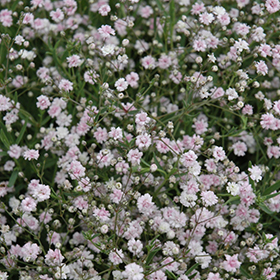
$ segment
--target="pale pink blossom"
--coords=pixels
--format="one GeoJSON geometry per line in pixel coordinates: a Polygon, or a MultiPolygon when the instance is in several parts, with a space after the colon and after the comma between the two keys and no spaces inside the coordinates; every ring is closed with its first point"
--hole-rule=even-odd
{"type": "Polygon", "coordinates": [[[102,25],[98,30],[99,33],[103,39],[107,39],[108,38],[112,35],[115,35],[115,30],[109,25],[102,25]]]}
{"type": "Polygon", "coordinates": [[[125,91],[128,87],[128,82],[123,78],[118,79],[115,83],[115,86],[118,91],[120,92],[125,91]]]}
{"type": "Polygon", "coordinates": [[[126,78],[125,78],[128,84],[133,88],[137,88],[138,86],[139,75],[137,73],[133,72],[129,73],[131,74],[126,75],[126,78]]]}
{"type": "Polygon", "coordinates": [[[64,79],[62,79],[59,84],[58,86],[60,90],[62,90],[68,92],[73,90],[73,83],[68,80],[64,79]]]}
{"type": "Polygon", "coordinates": [[[211,206],[216,204],[218,202],[218,198],[214,193],[213,191],[202,191],[201,194],[201,198],[203,202],[203,205],[207,207],[207,206],[211,206]]]}
{"type": "Polygon", "coordinates": [[[46,255],[45,256],[45,263],[50,266],[59,266],[61,265],[64,258],[59,249],[54,249],[56,250],[49,249],[46,255]]]}
{"type": "Polygon", "coordinates": [[[115,250],[110,252],[109,255],[109,260],[114,264],[112,265],[117,265],[121,263],[123,263],[124,253],[123,255],[122,249],[118,250],[118,249],[115,250]]]}
{"type": "Polygon", "coordinates": [[[25,151],[23,155],[23,156],[25,160],[29,160],[29,161],[33,159],[37,160],[39,158],[39,154],[38,150],[30,149],[26,151],[25,151]]]}
{"type": "Polygon", "coordinates": [[[107,4],[105,4],[101,6],[98,10],[99,14],[101,14],[103,16],[107,16],[111,10],[110,6],[107,4]]]}
{"type": "Polygon", "coordinates": [[[277,0],[266,0],[265,5],[266,8],[268,12],[272,14],[273,13],[275,13],[280,10],[280,2],[277,0]]]}
{"type": "Polygon", "coordinates": [[[222,147],[215,146],[213,150],[213,157],[217,160],[223,161],[226,157],[226,155],[222,147]]]}
{"type": "Polygon", "coordinates": [[[128,280],[140,280],[144,279],[144,275],[143,272],[144,272],[143,268],[135,263],[130,263],[125,266],[125,271],[122,272],[123,277],[128,280]]]}
{"type": "Polygon", "coordinates": [[[144,214],[146,215],[150,215],[155,209],[154,202],[152,202],[152,196],[146,193],[145,195],[140,196],[137,200],[137,205],[139,212],[144,214]]]}
{"type": "Polygon", "coordinates": [[[247,147],[245,143],[241,141],[239,141],[235,143],[232,146],[233,150],[235,155],[240,156],[245,156],[245,152],[247,151],[247,147]]]}
{"type": "Polygon", "coordinates": [[[14,145],[11,145],[7,153],[8,153],[9,156],[13,158],[17,159],[21,156],[22,148],[16,144],[12,144],[14,145]]]}
{"type": "Polygon", "coordinates": [[[71,179],[79,179],[80,177],[84,177],[85,175],[85,170],[86,170],[79,161],[75,160],[73,160],[70,164],[68,168],[68,169],[71,179]]]}
{"type": "Polygon", "coordinates": [[[268,68],[266,64],[263,60],[259,60],[261,61],[255,63],[256,71],[257,69],[257,74],[259,74],[265,76],[268,72],[268,68]]]}
{"type": "Polygon", "coordinates": [[[21,207],[23,211],[28,213],[36,210],[37,203],[36,202],[33,198],[29,197],[25,197],[27,198],[23,199],[21,203],[21,207]]]}
{"type": "Polygon", "coordinates": [[[127,157],[128,161],[131,162],[132,166],[140,165],[141,158],[143,155],[143,154],[141,151],[140,153],[138,149],[132,149],[128,152],[127,157]]]}
{"type": "Polygon", "coordinates": [[[248,170],[250,173],[250,178],[254,181],[259,182],[262,178],[262,171],[258,166],[254,165],[250,168],[248,168],[248,170]]]}
{"type": "Polygon", "coordinates": [[[64,14],[62,10],[59,8],[57,8],[56,11],[52,11],[51,10],[50,15],[53,21],[55,21],[57,23],[61,22],[64,18],[64,14]]]}
{"type": "Polygon", "coordinates": [[[110,219],[110,212],[108,211],[103,207],[101,209],[97,208],[92,212],[95,214],[92,214],[103,222],[111,220],[110,219]]]}
{"type": "Polygon", "coordinates": [[[226,260],[221,263],[221,267],[228,272],[236,272],[240,267],[241,263],[242,262],[238,261],[238,254],[236,254],[232,256],[225,254],[226,260]]]}
{"type": "Polygon", "coordinates": [[[144,68],[147,69],[154,69],[157,65],[156,60],[151,56],[149,55],[141,59],[141,63],[144,68]]]}
{"type": "Polygon", "coordinates": [[[37,258],[41,251],[40,247],[35,243],[28,242],[23,246],[21,251],[20,254],[21,258],[26,262],[34,262],[37,258]]]}
{"type": "Polygon", "coordinates": [[[82,59],[77,55],[73,55],[69,57],[67,57],[68,67],[70,68],[74,67],[78,67],[81,66],[82,62],[83,64],[83,59],[82,59]]]}
{"type": "Polygon", "coordinates": [[[41,109],[42,110],[47,109],[50,105],[51,104],[48,97],[44,95],[39,95],[41,96],[37,97],[38,102],[36,103],[37,107],[41,109]]]}

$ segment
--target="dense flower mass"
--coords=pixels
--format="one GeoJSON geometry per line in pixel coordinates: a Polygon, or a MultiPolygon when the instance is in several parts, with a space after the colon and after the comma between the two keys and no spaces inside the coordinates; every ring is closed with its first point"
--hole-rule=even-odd
{"type": "Polygon", "coordinates": [[[280,1],[276,0],[253,1],[245,0],[212,1],[178,0],[163,1],[137,0],[109,1],[46,0],[18,1],[0,0],[0,114],[0,174],[0,279],[141,280],[163,280],[280,279],[279,247],[280,177],[280,50],[279,35],[280,1]]]}

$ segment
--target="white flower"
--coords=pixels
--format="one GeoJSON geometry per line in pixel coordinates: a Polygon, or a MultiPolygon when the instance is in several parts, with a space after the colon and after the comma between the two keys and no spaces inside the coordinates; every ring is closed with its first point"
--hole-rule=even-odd
{"type": "Polygon", "coordinates": [[[240,192],[240,187],[237,183],[231,182],[233,183],[228,183],[226,188],[228,192],[232,194],[234,196],[238,195],[240,192]]]}
{"type": "Polygon", "coordinates": [[[251,167],[253,168],[248,168],[248,169],[250,173],[250,178],[255,181],[258,182],[262,179],[262,172],[260,168],[258,166],[254,165],[254,166],[251,167]]]}
{"type": "Polygon", "coordinates": [[[104,56],[111,55],[114,53],[115,45],[109,44],[104,46],[101,48],[101,50],[104,56]]]}

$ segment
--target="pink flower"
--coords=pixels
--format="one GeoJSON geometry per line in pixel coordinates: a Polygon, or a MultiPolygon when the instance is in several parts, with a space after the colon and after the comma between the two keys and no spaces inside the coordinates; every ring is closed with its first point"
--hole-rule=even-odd
{"type": "Polygon", "coordinates": [[[121,200],[124,194],[121,190],[115,189],[114,190],[112,194],[110,194],[110,198],[112,202],[118,204],[121,200]]]}
{"type": "Polygon", "coordinates": [[[73,202],[75,206],[76,207],[81,210],[86,209],[88,209],[88,203],[82,196],[78,196],[80,197],[75,198],[73,202]]]}
{"type": "Polygon", "coordinates": [[[33,159],[37,160],[39,158],[39,154],[38,150],[31,149],[26,151],[25,151],[23,155],[23,156],[26,161],[28,159],[29,161],[33,159]]]}
{"type": "Polygon", "coordinates": [[[132,163],[133,166],[139,165],[140,163],[141,158],[143,154],[141,151],[140,153],[138,149],[133,149],[128,152],[127,157],[128,161],[132,163]]]}
{"type": "Polygon", "coordinates": [[[153,14],[153,9],[148,5],[145,6],[141,8],[140,8],[139,12],[140,16],[142,16],[143,18],[147,18],[151,17],[149,16],[153,14]]]}
{"type": "Polygon", "coordinates": [[[135,263],[131,263],[125,266],[125,271],[122,272],[123,277],[127,279],[128,280],[140,280],[144,279],[143,268],[135,263]]]}
{"type": "Polygon", "coordinates": [[[191,14],[194,15],[198,15],[203,12],[205,11],[204,3],[200,3],[196,2],[192,7],[191,14]]]}
{"type": "Polygon", "coordinates": [[[267,278],[265,279],[271,279],[275,277],[276,276],[276,272],[273,271],[271,267],[267,267],[269,268],[265,268],[263,271],[263,275],[267,278]]]}
{"type": "Polygon", "coordinates": [[[238,261],[238,254],[236,254],[232,256],[225,254],[226,259],[227,260],[221,263],[221,267],[227,271],[228,272],[235,272],[240,268],[241,262],[238,261]]]}
{"type": "Polygon", "coordinates": [[[164,54],[162,55],[161,56],[158,61],[158,67],[162,69],[167,69],[170,65],[171,67],[172,62],[171,58],[168,56],[164,54]]]}
{"type": "Polygon", "coordinates": [[[23,199],[21,203],[21,207],[23,211],[29,213],[27,212],[35,211],[36,209],[37,204],[35,200],[34,199],[30,197],[25,197],[27,198],[23,199]]]}
{"type": "Polygon", "coordinates": [[[110,219],[110,212],[108,211],[103,207],[101,209],[97,208],[94,210],[94,214],[93,215],[98,218],[103,222],[111,220],[110,219]]]}
{"type": "Polygon", "coordinates": [[[222,147],[215,146],[213,150],[213,156],[216,160],[220,160],[221,161],[225,159],[226,157],[226,155],[222,147]]]}
{"type": "Polygon", "coordinates": [[[194,50],[197,51],[205,52],[207,47],[207,45],[205,41],[206,40],[198,39],[196,40],[194,40],[193,45],[194,50]]]}
{"type": "Polygon", "coordinates": [[[257,70],[257,74],[260,74],[264,76],[268,73],[268,68],[266,64],[263,60],[259,60],[261,61],[255,63],[255,66],[257,70]]]}
{"type": "Polygon", "coordinates": [[[233,150],[235,155],[240,156],[245,156],[245,152],[247,151],[247,147],[245,143],[240,141],[237,142],[232,145],[233,150]]]}
{"type": "Polygon", "coordinates": [[[269,13],[275,13],[280,10],[280,2],[277,0],[266,0],[265,5],[266,8],[269,13]]]}
{"type": "Polygon", "coordinates": [[[261,120],[260,125],[261,123],[262,128],[266,129],[270,129],[274,130],[274,129],[276,126],[276,118],[272,115],[274,114],[268,113],[261,115],[261,120]]]}
{"type": "Polygon", "coordinates": [[[13,145],[11,145],[8,152],[7,152],[9,156],[13,158],[18,159],[21,155],[22,148],[19,146],[15,144],[13,145]]]}
{"type": "Polygon", "coordinates": [[[158,152],[166,154],[170,149],[169,147],[170,141],[168,138],[162,138],[162,139],[157,141],[156,143],[156,147],[158,151],[158,152]]]}
{"type": "Polygon", "coordinates": [[[64,79],[62,79],[59,84],[58,86],[60,90],[62,90],[68,92],[72,90],[73,90],[73,83],[68,80],[64,79]]]}
{"type": "Polygon", "coordinates": [[[142,249],[143,249],[143,245],[141,241],[140,240],[136,240],[133,238],[129,240],[127,244],[128,246],[128,250],[134,254],[132,255],[141,256],[139,255],[143,254],[142,249]]]}
{"type": "Polygon", "coordinates": [[[208,125],[207,121],[206,121],[203,119],[199,120],[196,120],[192,126],[195,130],[195,133],[199,135],[200,135],[207,131],[208,125]]]}
{"type": "Polygon", "coordinates": [[[199,16],[199,21],[204,24],[207,25],[208,25],[212,22],[214,21],[214,15],[211,13],[203,12],[205,13],[201,13],[199,16]]]}
{"type": "Polygon", "coordinates": [[[79,67],[83,62],[82,58],[81,60],[80,57],[77,55],[73,55],[69,57],[67,57],[68,67],[70,68],[75,67],[79,67]]]}
{"type": "MultiPolygon", "coordinates": [[[[158,270],[152,273],[153,274],[148,275],[148,279],[151,280],[167,280],[167,276],[165,274],[162,270],[158,270]]],[[[180,276],[182,277],[177,278],[182,280],[186,279],[186,280],[189,279],[189,277],[188,279],[186,275],[186,278],[183,277],[185,276],[180,276]]]]}
{"type": "Polygon", "coordinates": [[[111,10],[110,6],[107,4],[105,4],[101,6],[98,11],[102,16],[107,16],[108,14],[111,10]]]}
{"type": "Polygon", "coordinates": [[[195,155],[194,151],[191,150],[187,152],[182,155],[180,161],[184,167],[188,167],[192,165],[196,160],[198,158],[196,154],[195,155]]]}
{"type": "Polygon", "coordinates": [[[147,56],[143,58],[142,58],[141,62],[142,66],[146,69],[154,69],[156,66],[156,61],[153,57],[149,55],[150,56],[147,56]]]}
{"type": "Polygon", "coordinates": [[[39,202],[41,202],[49,199],[50,197],[51,191],[49,186],[48,185],[40,184],[37,187],[32,190],[32,197],[38,201],[39,202]]]}
{"type": "Polygon", "coordinates": [[[207,207],[207,206],[211,206],[217,203],[218,202],[218,198],[214,193],[213,191],[202,191],[201,194],[201,198],[203,202],[203,205],[207,207]]]}
{"type": "Polygon", "coordinates": [[[61,265],[64,258],[59,249],[54,249],[56,250],[49,249],[47,254],[45,256],[45,263],[50,266],[59,266],[61,265]]]}
{"type": "Polygon", "coordinates": [[[10,98],[2,95],[0,95],[0,111],[5,111],[11,108],[12,104],[10,102],[10,98]]]}
{"type": "Polygon", "coordinates": [[[134,88],[137,88],[138,86],[139,75],[137,73],[133,72],[129,73],[131,74],[126,75],[126,80],[129,85],[134,88]]]}
{"type": "Polygon", "coordinates": [[[125,91],[128,87],[128,83],[127,82],[124,78],[122,78],[118,79],[115,83],[115,86],[119,92],[125,91]]]}
{"type": "Polygon", "coordinates": [[[219,273],[215,273],[215,274],[211,272],[208,274],[208,276],[206,280],[223,280],[220,276],[220,274],[219,273]]]}
{"type": "Polygon", "coordinates": [[[116,249],[115,251],[111,251],[109,254],[109,260],[114,264],[112,265],[117,265],[121,263],[123,263],[122,257],[123,259],[124,257],[124,255],[121,248],[120,250],[116,249]]]}
{"type": "Polygon", "coordinates": [[[136,144],[140,150],[144,150],[142,149],[147,148],[151,145],[151,139],[150,135],[149,135],[146,133],[139,135],[136,137],[136,144]]]}
{"type": "Polygon", "coordinates": [[[144,126],[144,125],[149,123],[151,119],[148,117],[147,113],[143,112],[136,114],[135,119],[135,123],[140,126],[144,126]]]}
{"type": "Polygon", "coordinates": [[[105,143],[103,142],[107,141],[108,137],[108,134],[106,128],[103,128],[103,129],[99,127],[98,127],[96,131],[94,132],[94,136],[97,142],[100,143],[105,143]]]}
{"type": "Polygon", "coordinates": [[[48,97],[44,95],[39,95],[41,96],[37,97],[38,103],[37,101],[36,106],[42,110],[47,109],[50,105],[51,104],[48,97]]]}
{"type": "Polygon", "coordinates": [[[150,215],[155,208],[154,203],[153,201],[152,203],[152,196],[146,193],[145,195],[140,196],[137,200],[137,206],[140,213],[142,213],[146,215],[150,215]]]}
{"type": "Polygon", "coordinates": [[[110,37],[110,35],[115,35],[115,31],[111,26],[107,25],[102,25],[98,30],[99,33],[103,39],[106,39],[110,37]]]}
{"type": "Polygon", "coordinates": [[[75,160],[74,161],[73,160],[68,168],[68,170],[70,174],[71,179],[79,179],[80,177],[84,177],[85,175],[85,170],[86,170],[79,161],[75,160]]]}
{"type": "Polygon", "coordinates": [[[221,14],[217,16],[217,18],[222,26],[227,26],[230,22],[230,16],[226,13],[222,14],[221,14]]]}
{"type": "Polygon", "coordinates": [[[0,22],[4,25],[2,26],[8,27],[12,26],[13,22],[12,15],[12,11],[6,10],[8,9],[4,9],[0,11],[0,22]]]}
{"type": "Polygon", "coordinates": [[[40,247],[35,243],[28,242],[23,246],[21,251],[20,254],[24,261],[27,262],[32,262],[36,260],[38,256],[41,251],[40,247]]]}
{"type": "Polygon", "coordinates": [[[57,8],[56,11],[52,11],[51,10],[50,15],[53,21],[55,21],[57,23],[61,22],[64,18],[64,14],[62,10],[59,8],[57,8]]]}
{"type": "Polygon", "coordinates": [[[250,173],[250,178],[255,181],[258,182],[262,179],[262,172],[260,168],[258,166],[254,165],[254,166],[251,167],[253,168],[248,168],[248,170],[250,173]]]}

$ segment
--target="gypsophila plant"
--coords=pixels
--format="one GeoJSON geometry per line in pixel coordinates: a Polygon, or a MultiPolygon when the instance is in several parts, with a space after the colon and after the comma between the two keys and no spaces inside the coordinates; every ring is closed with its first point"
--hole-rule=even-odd
{"type": "Polygon", "coordinates": [[[71,279],[76,280],[223,280],[255,280],[280,279],[279,243],[280,175],[280,0],[224,0],[218,1],[170,0],[164,1],[114,0],[0,0],[0,198],[0,279],[39,280],[71,279]]]}

